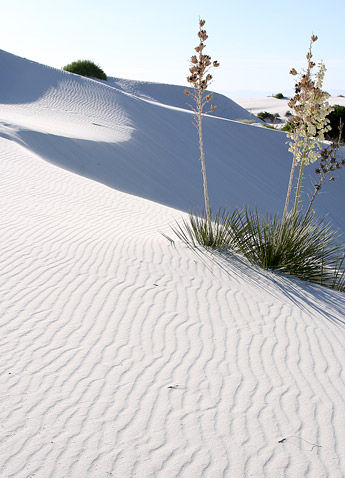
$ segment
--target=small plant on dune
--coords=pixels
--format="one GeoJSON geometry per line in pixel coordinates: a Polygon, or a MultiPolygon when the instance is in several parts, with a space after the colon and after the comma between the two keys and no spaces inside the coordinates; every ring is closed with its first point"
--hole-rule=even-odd
{"type": "Polygon", "coordinates": [[[211,229],[211,222],[212,220],[208,192],[203,139],[202,120],[203,114],[214,111],[217,107],[211,103],[209,111],[204,111],[205,106],[212,100],[212,94],[206,93],[206,90],[212,80],[212,76],[209,72],[212,67],[219,67],[218,61],[212,61],[209,55],[204,54],[205,42],[208,37],[206,30],[204,29],[205,21],[199,18],[199,32],[198,30],[199,43],[195,50],[197,54],[191,57],[190,62],[189,74],[186,80],[193,86],[193,90],[186,89],[185,93],[194,99],[194,105],[190,105],[194,112],[195,118],[195,125],[197,129],[199,138],[200,159],[202,168],[204,196],[205,204],[205,211],[209,229],[211,229]]]}
{"type": "Polygon", "coordinates": [[[275,215],[269,215],[263,219],[257,212],[246,209],[233,216],[232,235],[232,240],[236,245],[236,250],[245,256],[250,262],[263,268],[290,274],[307,281],[331,287],[338,282],[335,278],[335,274],[341,275],[340,257],[342,257],[343,249],[337,242],[338,236],[329,225],[311,215],[305,218],[303,214],[294,215],[293,211],[289,213],[282,227],[279,218],[275,215]]]}
{"type": "Polygon", "coordinates": [[[257,117],[264,121],[268,120],[268,121],[273,123],[279,118],[279,114],[277,113],[270,113],[266,111],[262,111],[257,114],[257,117]]]}
{"type": "Polygon", "coordinates": [[[272,96],[275,98],[278,99],[284,99],[284,95],[282,93],[278,93],[272,96]]]}
{"type": "Polygon", "coordinates": [[[293,126],[290,122],[286,122],[284,126],[280,129],[280,131],[289,132],[291,132],[293,128],[293,126]]]}
{"type": "MultiPolygon", "coordinates": [[[[344,124],[345,122],[345,106],[335,105],[334,104],[333,109],[328,116],[328,118],[330,122],[330,129],[327,134],[327,137],[331,139],[332,140],[336,140],[339,136],[339,124],[344,124]]],[[[340,142],[345,142],[345,129],[343,128],[340,138],[340,142]]]]}
{"type": "Polygon", "coordinates": [[[316,74],[312,71],[316,65],[312,60],[312,44],[317,41],[318,37],[312,34],[310,42],[309,49],[306,56],[308,64],[306,70],[303,70],[299,75],[294,68],[289,72],[294,76],[298,75],[298,80],[295,86],[295,95],[287,105],[294,111],[294,116],[289,120],[294,127],[286,134],[291,141],[289,143],[289,150],[293,155],[292,163],[288,187],[283,214],[282,225],[284,225],[288,213],[294,175],[296,166],[299,165],[299,174],[295,196],[294,207],[294,215],[297,216],[299,205],[302,179],[305,166],[316,161],[322,148],[322,142],[324,139],[324,134],[330,129],[329,125],[329,121],[327,117],[332,110],[327,101],[329,94],[322,90],[322,86],[326,68],[323,62],[320,62],[318,71],[316,74]]]}
{"type": "Polygon", "coordinates": [[[253,119],[237,119],[236,121],[240,122],[244,124],[254,124],[255,122],[255,120],[253,119]]]}
{"type": "Polygon", "coordinates": [[[201,215],[190,214],[189,218],[172,228],[176,235],[189,247],[194,248],[201,246],[225,255],[230,252],[239,254],[247,259],[251,264],[274,271],[289,274],[304,280],[335,289],[345,291],[345,260],[343,247],[338,244],[338,236],[329,225],[311,215],[306,218],[300,213],[296,216],[290,210],[282,228],[281,222],[277,215],[268,215],[264,218],[256,211],[245,208],[241,210],[236,210],[232,213],[225,210],[218,212],[215,216],[210,228],[204,211],[201,215]]]}
{"type": "Polygon", "coordinates": [[[79,60],[71,63],[63,67],[63,70],[83,76],[87,77],[100,79],[107,80],[107,76],[103,70],[97,65],[93,62],[89,60],[79,60]]]}
{"type": "Polygon", "coordinates": [[[181,224],[177,223],[175,227],[172,228],[176,235],[189,247],[203,246],[209,249],[214,249],[220,251],[225,251],[235,246],[232,239],[232,229],[230,225],[236,223],[234,218],[236,213],[231,214],[225,210],[219,210],[214,217],[211,223],[209,223],[204,210],[198,215],[190,213],[188,220],[183,220],[181,224]]]}

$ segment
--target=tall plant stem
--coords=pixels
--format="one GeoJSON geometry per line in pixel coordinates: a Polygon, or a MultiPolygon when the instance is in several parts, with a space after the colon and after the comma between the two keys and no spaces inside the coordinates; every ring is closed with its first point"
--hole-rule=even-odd
{"type": "MultiPolygon", "coordinates": [[[[330,161],[326,169],[322,168],[323,172],[319,182],[315,187],[315,190],[310,202],[303,221],[306,221],[312,207],[314,201],[318,192],[319,192],[328,172],[331,170],[332,161],[330,161]]],[[[343,124],[340,118],[339,130],[339,134],[337,142],[332,144],[334,146],[331,150],[328,146],[323,150],[328,158],[331,157],[335,162],[336,158],[336,153],[340,147],[341,139],[343,128],[343,124]]]]}
{"type": "Polygon", "coordinates": [[[283,226],[286,220],[287,214],[288,214],[288,210],[290,199],[292,188],[293,181],[295,168],[296,164],[296,160],[295,155],[294,155],[291,168],[289,181],[288,188],[284,209],[281,225],[283,226]]]}
{"type": "Polygon", "coordinates": [[[202,119],[202,93],[200,89],[198,90],[197,107],[197,126],[199,138],[200,160],[201,161],[203,180],[204,197],[205,203],[205,209],[206,217],[209,229],[211,230],[212,221],[211,217],[211,213],[209,201],[206,170],[204,149],[203,142],[202,119]]]}
{"type": "Polygon", "coordinates": [[[297,163],[296,158],[297,143],[298,137],[297,138],[295,144],[292,163],[289,180],[288,188],[285,202],[283,214],[278,238],[277,247],[280,245],[282,237],[283,228],[285,224],[288,213],[289,204],[291,195],[293,181],[295,169],[297,163]]]}
{"type": "Polygon", "coordinates": [[[312,206],[317,194],[321,188],[321,186],[325,178],[327,173],[324,173],[319,182],[319,183],[315,189],[314,193],[311,199],[307,210],[304,219],[305,222],[306,220],[312,207],[312,206]]]}
{"type": "Polygon", "coordinates": [[[296,219],[298,211],[300,195],[301,188],[301,184],[303,176],[304,167],[305,165],[304,158],[302,158],[297,186],[295,198],[294,209],[293,214],[295,219],[296,219]]]}

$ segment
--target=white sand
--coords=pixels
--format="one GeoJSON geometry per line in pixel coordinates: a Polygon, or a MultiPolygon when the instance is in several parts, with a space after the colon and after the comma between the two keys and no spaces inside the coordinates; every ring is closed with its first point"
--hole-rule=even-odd
{"type": "MultiPolygon", "coordinates": [[[[177,240],[173,246],[161,233],[172,235],[169,225],[184,214],[158,202],[188,210],[201,183],[193,129],[187,130],[191,114],[148,102],[100,83],[56,71],[0,52],[0,65],[5,74],[0,77],[1,256],[0,305],[1,395],[0,476],[24,478],[135,477],[276,477],[343,478],[345,467],[345,295],[337,292],[253,269],[237,259],[227,263],[190,251],[177,240]]],[[[274,155],[286,148],[283,134],[219,119],[206,120],[210,155],[209,172],[223,189],[214,192],[215,202],[252,202],[256,192],[259,208],[278,206],[287,167],[274,155]]],[[[320,211],[330,208],[336,194],[342,204],[333,206],[330,217],[343,228],[344,185],[339,177],[338,186],[320,200],[320,211]]]]}
{"type": "MultiPolygon", "coordinates": [[[[236,99],[237,103],[254,115],[257,115],[258,113],[266,111],[273,114],[279,113],[278,114],[282,120],[286,121],[288,118],[286,115],[287,112],[292,112],[288,105],[290,98],[277,99],[273,97],[262,97],[260,98],[246,98],[236,99]]],[[[336,105],[345,106],[345,97],[330,97],[328,101],[330,105],[336,105]]]]}

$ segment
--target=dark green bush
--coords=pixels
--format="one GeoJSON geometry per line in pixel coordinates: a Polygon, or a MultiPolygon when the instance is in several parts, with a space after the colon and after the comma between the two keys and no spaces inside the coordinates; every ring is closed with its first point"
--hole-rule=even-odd
{"type": "Polygon", "coordinates": [[[96,78],[104,80],[107,80],[107,76],[103,70],[97,65],[93,62],[89,60],[78,60],[67,65],[63,67],[63,70],[83,76],[92,78],[96,78]]]}
{"type": "Polygon", "coordinates": [[[284,99],[284,95],[282,93],[278,93],[272,96],[275,98],[278,99],[284,99]]]}
{"type": "Polygon", "coordinates": [[[276,119],[279,118],[279,114],[277,113],[273,114],[266,111],[262,111],[264,112],[259,112],[257,115],[257,117],[264,121],[268,120],[270,122],[275,122],[276,119]]]}
{"type": "Polygon", "coordinates": [[[273,129],[276,130],[277,128],[270,124],[264,123],[263,126],[269,129],[273,129]]]}
{"type": "MultiPolygon", "coordinates": [[[[327,116],[330,121],[331,130],[328,133],[328,137],[333,140],[337,140],[339,136],[339,127],[340,119],[344,125],[345,121],[345,106],[335,105],[333,106],[334,110],[327,116]]],[[[344,143],[345,139],[345,126],[342,132],[341,139],[344,143]]]]}
{"type": "Polygon", "coordinates": [[[294,127],[293,124],[288,121],[281,129],[281,131],[289,132],[293,130],[294,127]]]}

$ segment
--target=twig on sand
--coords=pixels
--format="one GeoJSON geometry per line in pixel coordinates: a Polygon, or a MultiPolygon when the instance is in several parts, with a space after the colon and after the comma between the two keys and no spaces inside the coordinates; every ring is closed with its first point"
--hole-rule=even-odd
{"type": "MultiPolygon", "coordinates": [[[[296,438],[300,440],[302,440],[312,446],[311,451],[316,447],[322,447],[321,445],[315,444],[312,443],[300,437],[296,436],[289,436],[287,437],[282,439],[277,442],[279,443],[283,443],[287,441],[289,437],[290,438],[296,438]]],[[[296,446],[298,446],[293,443],[292,444],[296,446]]]]}

